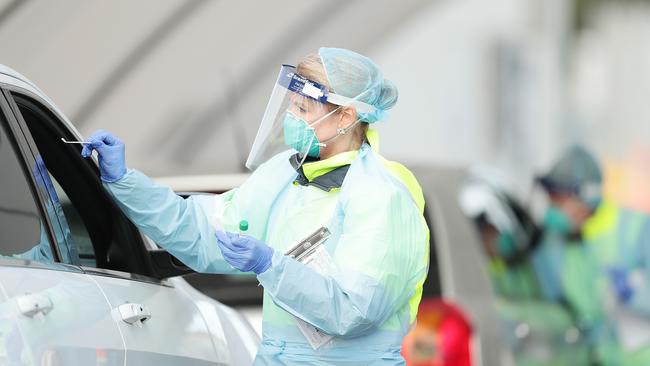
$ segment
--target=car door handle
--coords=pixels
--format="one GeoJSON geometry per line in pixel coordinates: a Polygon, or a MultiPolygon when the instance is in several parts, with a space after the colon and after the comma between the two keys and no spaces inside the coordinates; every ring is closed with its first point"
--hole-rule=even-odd
{"type": "Polygon", "coordinates": [[[17,298],[16,300],[19,311],[24,315],[31,318],[38,316],[42,317],[53,309],[53,305],[50,299],[46,295],[40,294],[27,294],[17,298]]]}
{"type": "Polygon", "coordinates": [[[151,313],[148,308],[144,305],[140,304],[128,303],[120,305],[117,309],[121,317],[124,322],[130,325],[136,325],[141,327],[143,322],[144,322],[151,318],[151,313]]]}

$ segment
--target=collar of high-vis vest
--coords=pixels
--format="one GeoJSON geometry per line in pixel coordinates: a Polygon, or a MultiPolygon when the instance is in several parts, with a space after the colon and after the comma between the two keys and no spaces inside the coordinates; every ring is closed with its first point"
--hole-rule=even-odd
{"type": "MultiPolygon", "coordinates": [[[[297,154],[291,157],[291,163],[299,174],[293,184],[305,185],[303,186],[311,185],[326,191],[330,191],[341,187],[351,163],[358,156],[358,150],[353,150],[340,153],[324,160],[306,159],[302,166],[298,167],[299,163],[297,154]]],[[[378,153],[378,148],[379,144],[377,131],[373,129],[368,129],[366,136],[367,140],[374,152],[378,153]]]]}

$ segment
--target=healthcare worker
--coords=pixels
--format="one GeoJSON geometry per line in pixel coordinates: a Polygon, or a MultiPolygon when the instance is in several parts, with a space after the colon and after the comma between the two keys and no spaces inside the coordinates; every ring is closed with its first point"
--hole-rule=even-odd
{"type": "Polygon", "coordinates": [[[650,220],[650,215],[620,206],[606,199],[599,207],[593,218],[589,220],[584,230],[585,238],[599,259],[601,268],[608,273],[610,294],[609,299],[609,311],[615,325],[623,357],[622,365],[650,365],[650,220]]]}
{"type": "Polygon", "coordinates": [[[462,188],[459,199],[460,205],[463,211],[475,224],[486,256],[488,272],[496,295],[507,299],[526,300],[540,299],[539,287],[529,259],[530,245],[538,240],[538,229],[519,204],[509,195],[480,176],[474,174],[469,176],[462,188]]]}
{"type": "Polygon", "coordinates": [[[564,307],[558,303],[545,301],[542,296],[530,256],[539,242],[541,231],[522,206],[492,179],[479,170],[473,170],[463,184],[459,198],[460,206],[465,214],[475,222],[486,255],[487,271],[492,283],[495,296],[495,310],[501,324],[504,343],[510,350],[514,365],[522,366],[563,365],[589,365],[589,356],[587,347],[575,338],[576,330],[564,307]]]}
{"type": "Polygon", "coordinates": [[[543,223],[544,231],[541,242],[533,254],[532,260],[544,296],[547,300],[563,304],[573,316],[575,324],[581,331],[584,342],[591,348],[592,362],[601,365],[620,365],[620,356],[615,334],[603,304],[606,298],[607,275],[601,269],[596,256],[591,247],[586,244],[582,236],[583,227],[601,202],[602,173],[596,160],[587,150],[579,146],[571,146],[546,175],[538,179],[548,195],[551,204],[546,212],[543,223]]]}
{"type": "Polygon", "coordinates": [[[320,48],[318,54],[305,57],[297,66],[282,65],[246,165],[255,171],[241,187],[217,196],[198,196],[182,200],[170,188],[157,185],[138,171],[125,168],[124,143],[107,132],[99,131],[92,136],[81,154],[89,157],[93,149],[98,152],[100,172],[104,185],[130,219],[157,243],[196,271],[213,273],[254,272],[264,289],[262,342],[255,361],[256,365],[296,364],[399,365],[405,363],[400,354],[402,339],[414,322],[428,267],[428,230],[423,215],[424,202],[421,189],[413,176],[405,167],[380,157],[377,133],[368,126],[385,118],[385,112],[397,102],[397,89],[369,58],[344,49],[320,48]],[[325,242],[319,268],[308,266],[286,255],[286,251],[321,227],[327,228],[331,234],[325,242]],[[241,220],[249,222],[245,235],[236,234],[241,220]]]}

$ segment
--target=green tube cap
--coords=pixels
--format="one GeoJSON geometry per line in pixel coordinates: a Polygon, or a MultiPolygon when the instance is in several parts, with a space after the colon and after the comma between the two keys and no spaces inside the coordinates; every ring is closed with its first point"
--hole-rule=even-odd
{"type": "Polygon", "coordinates": [[[241,220],[239,224],[239,230],[240,232],[244,232],[248,230],[249,226],[249,224],[247,220],[241,220]]]}

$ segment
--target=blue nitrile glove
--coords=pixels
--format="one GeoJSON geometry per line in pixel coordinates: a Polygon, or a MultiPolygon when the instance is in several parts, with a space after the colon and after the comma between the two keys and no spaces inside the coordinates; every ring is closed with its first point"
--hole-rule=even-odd
{"type": "Polygon", "coordinates": [[[252,272],[259,274],[265,271],[270,267],[272,257],[274,253],[273,249],[264,243],[250,236],[216,230],[217,243],[225,260],[233,267],[243,272],[252,272]]]}
{"type": "Polygon", "coordinates": [[[628,302],[631,298],[633,294],[633,290],[630,285],[627,278],[627,274],[625,270],[618,268],[610,268],[608,271],[611,282],[618,298],[624,304],[628,302]]]}
{"type": "Polygon", "coordinates": [[[122,178],[127,173],[125,162],[125,146],[123,142],[110,133],[103,130],[99,130],[86,140],[90,143],[84,145],[81,153],[83,157],[90,157],[94,149],[98,152],[99,167],[101,179],[105,182],[112,183],[122,178]]]}

